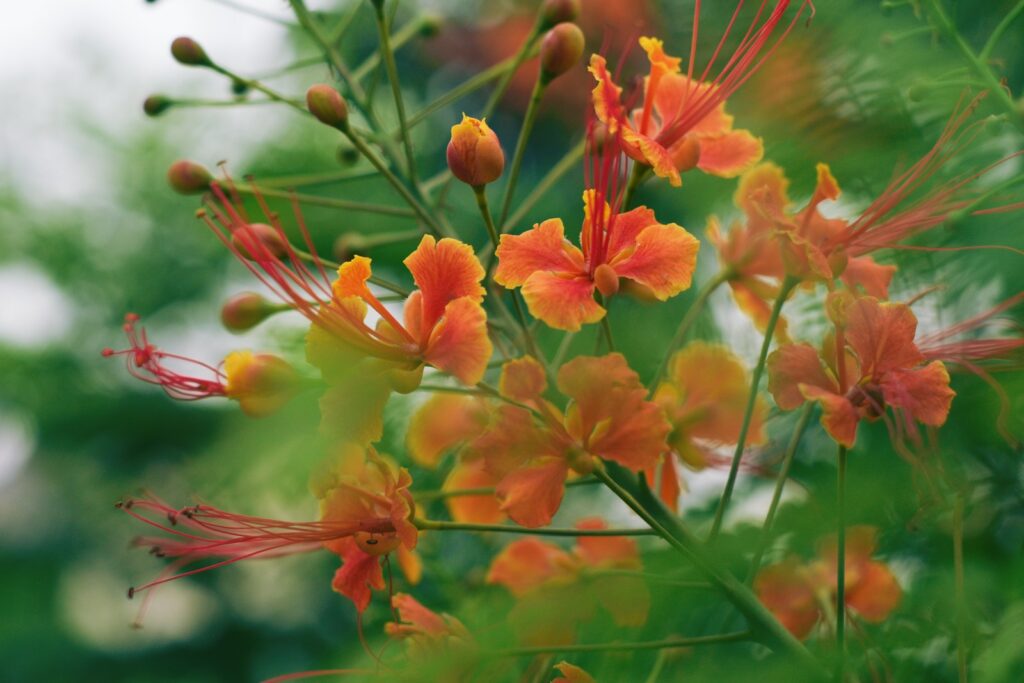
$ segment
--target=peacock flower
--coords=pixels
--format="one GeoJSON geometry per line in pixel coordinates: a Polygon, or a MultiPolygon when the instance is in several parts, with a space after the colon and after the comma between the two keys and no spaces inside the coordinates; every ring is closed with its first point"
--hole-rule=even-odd
{"type": "Polygon", "coordinates": [[[371,449],[365,451],[352,449],[346,452],[343,464],[320,483],[321,513],[319,520],[292,522],[229,512],[203,503],[177,509],[152,496],[124,501],[118,504],[119,509],[162,533],[136,538],[135,545],[149,548],[152,554],[173,559],[166,570],[154,580],[129,590],[129,597],[170,581],[249,559],[276,557],[326,548],[342,557],[344,564],[333,581],[334,588],[351,599],[362,613],[370,599],[370,587],[384,588],[379,558],[395,550],[410,551],[416,546],[417,530],[411,521],[414,507],[408,488],[412,480],[404,468],[396,471],[371,449]]]}
{"type": "Polygon", "coordinates": [[[593,95],[594,110],[600,120],[609,125],[623,125],[626,152],[638,162],[648,165],[657,176],[668,179],[673,186],[681,185],[681,173],[694,168],[721,177],[735,177],[761,159],[763,152],[762,141],[747,131],[733,129],[733,117],[725,112],[726,101],[758,70],[789,32],[807,6],[814,7],[809,1],[799,2],[799,9],[787,25],[782,22],[791,1],[779,0],[767,15],[763,11],[767,2],[762,3],[738,46],[713,76],[713,70],[739,17],[743,4],[741,0],[706,66],[701,71],[696,64],[701,2],[695,4],[691,49],[685,75],[680,70],[682,59],[666,54],[661,40],[645,36],[639,41],[650,62],[650,73],[644,80],[642,106],[627,115],[621,88],[617,85],[604,57],[596,54],[591,57],[590,70],[597,82],[593,95]],[[771,39],[780,26],[785,26],[777,41],[771,39]]]}
{"type": "MultiPolygon", "coordinates": [[[[511,620],[528,639],[543,642],[570,642],[579,623],[590,619],[598,606],[606,610],[619,627],[636,627],[645,624],[650,606],[650,592],[639,576],[627,575],[643,568],[635,541],[626,537],[602,536],[580,536],[571,550],[533,538],[522,539],[508,544],[493,560],[487,574],[487,583],[504,586],[518,601],[511,620]]],[[[576,527],[582,530],[599,530],[608,528],[601,518],[587,518],[578,522],[576,527]]]]}
{"type": "Polygon", "coordinates": [[[198,360],[167,352],[150,343],[145,329],[138,325],[139,316],[130,312],[125,317],[123,328],[129,341],[129,348],[122,350],[107,348],[101,352],[105,357],[124,356],[127,370],[133,376],[148,383],[158,385],[172,398],[189,401],[215,397],[223,397],[236,401],[247,415],[258,417],[274,413],[292,398],[301,386],[302,380],[293,367],[280,357],[269,354],[240,351],[229,354],[219,366],[213,366],[198,360]]]}
{"type": "Polygon", "coordinates": [[[791,343],[780,346],[768,357],[769,390],[782,410],[792,410],[807,401],[818,401],[822,407],[822,424],[835,441],[847,447],[853,447],[859,422],[863,419],[873,420],[885,417],[887,407],[892,407],[902,419],[896,425],[897,433],[912,429],[915,421],[938,427],[945,422],[955,393],[949,386],[949,376],[943,362],[934,360],[929,362],[914,343],[917,321],[908,305],[897,303],[883,303],[872,297],[861,297],[840,305],[828,306],[835,326],[843,331],[845,368],[836,366],[837,353],[825,352],[826,362],[809,343],[791,343]]]}
{"type": "Polygon", "coordinates": [[[484,461],[484,466],[497,483],[496,491],[501,510],[520,525],[533,528],[547,525],[560,506],[569,473],[588,474],[601,465],[601,459],[612,460],[638,473],[654,465],[667,448],[666,440],[670,427],[659,407],[646,398],[646,391],[621,354],[613,353],[601,357],[581,356],[563,365],[557,373],[557,388],[571,400],[564,413],[541,396],[547,390],[547,378],[541,365],[529,357],[506,362],[502,370],[500,389],[503,396],[524,406],[506,404],[499,406],[488,430],[470,444],[468,449],[484,461]]]}
{"type": "Polygon", "coordinates": [[[560,218],[548,219],[519,235],[503,235],[496,251],[498,263],[494,276],[496,282],[510,289],[520,287],[531,314],[557,330],[578,331],[583,324],[595,323],[603,318],[607,311],[595,299],[595,292],[609,298],[618,291],[620,278],[625,278],[641,286],[655,298],[663,302],[690,287],[700,242],[680,225],[659,223],[652,210],[642,206],[622,213],[625,185],[621,130],[608,128],[603,140],[599,144],[595,125],[588,128],[588,189],[583,193],[584,216],[579,248],[566,240],[563,222],[560,218]]]}
{"type": "MultiPolygon", "coordinates": [[[[660,497],[671,509],[676,510],[681,487],[675,465],[675,456],[691,469],[700,470],[720,462],[713,449],[717,446],[737,443],[745,414],[750,382],[749,374],[742,361],[725,346],[698,341],[675,353],[671,359],[666,379],[657,388],[652,400],[661,407],[672,426],[668,441],[671,452],[665,454],[660,466],[647,470],[648,481],[658,483],[660,497]]],[[[750,421],[747,442],[753,446],[765,441],[763,426],[768,406],[759,398],[750,421]]]]}
{"type": "MultiPolygon", "coordinates": [[[[819,558],[807,564],[795,556],[761,570],[755,579],[754,590],[760,600],[793,635],[801,639],[806,638],[819,621],[834,613],[837,590],[838,555],[836,537],[830,537],[819,547],[819,558]]],[[[880,623],[886,620],[902,599],[902,591],[895,577],[885,563],[872,559],[877,547],[877,530],[867,525],[848,528],[846,536],[845,585],[844,601],[849,619],[856,617],[868,623],[880,623]]]]}

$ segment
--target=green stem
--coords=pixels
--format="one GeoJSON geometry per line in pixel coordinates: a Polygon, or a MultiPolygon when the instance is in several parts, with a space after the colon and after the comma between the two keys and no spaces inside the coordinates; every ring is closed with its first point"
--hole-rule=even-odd
{"type": "Polygon", "coordinates": [[[616,349],[609,320],[609,312],[606,304],[602,303],[606,308],[606,312],[601,321],[601,327],[602,333],[608,353],[613,353],[616,349]]]}
{"type": "Polygon", "coordinates": [[[464,523],[416,518],[413,522],[417,528],[424,531],[458,531],[491,532],[548,536],[567,537],[593,536],[598,537],[646,536],[657,535],[652,529],[644,528],[602,529],[554,528],[553,527],[531,528],[509,525],[464,523]]]}
{"type": "Polygon", "coordinates": [[[287,199],[293,199],[299,203],[347,210],[410,218],[416,216],[411,210],[385,205],[380,205],[292,192],[250,183],[236,183],[235,188],[242,194],[262,195],[267,197],[287,199]]]}
{"type": "Polygon", "coordinates": [[[747,575],[746,583],[750,584],[760,569],[764,554],[770,544],[775,516],[779,507],[782,495],[794,457],[803,434],[807,427],[814,408],[814,403],[807,402],[802,410],[786,450],[778,476],[770,505],[762,527],[761,536],[747,575]]]}
{"type": "Polygon", "coordinates": [[[531,53],[542,29],[542,18],[539,14],[537,20],[516,54],[512,57],[509,69],[503,75],[488,100],[484,108],[482,118],[489,116],[494,111],[510,85],[515,73],[531,53]]]}
{"type": "MultiPolygon", "coordinates": [[[[476,487],[472,488],[447,490],[438,490],[418,492],[413,493],[414,498],[418,501],[427,501],[442,500],[450,498],[459,497],[483,495],[493,495],[496,491],[496,487],[476,487]]],[[[566,488],[598,484],[602,482],[594,478],[581,478],[568,481],[565,483],[566,488]]]]}
{"type": "Polygon", "coordinates": [[[1013,23],[1024,11],[1024,0],[1022,0],[1008,12],[994,30],[978,55],[978,59],[985,63],[989,61],[991,55],[999,41],[1008,29],[1013,23]]]}
{"type": "Polygon", "coordinates": [[[646,683],[657,683],[667,661],[667,650],[660,650],[656,658],[654,664],[645,682],[646,683]]]}
{"type": "Polygon", "coordinates": [[[300,174],[260,178],[260,187],[285,187],[289,188],[303,186],[315,185],[352,180],[357,180],[375,177],[379,174],[376,169],[367,169],[353,169],[310,174],[300,174]]]}
{"type": "Polygon", "coordinates": [[[530,352],[535,358],[539,362],[546,365],[545,360],[536,342],[526,319],[525,313],[515,290],[509,290],[509,294],[513,304],[513,309],[520,327],[522,331],[523,337],[530,352]]]}
{"type": "Polygon", "coordinates": [[[963,553],[963,521],[965,502],[963,492],[957,492],[955,500],[953,518],[954,565],[955,575],[957,626],[957,655],[958,677],[959,683],[967,683],[967,645],[966,641],[967,607],[965,588],[963,553]]]}
{"type": "Polygon", "coordinates": [[[394,101],[407,163],[407,176],[414,187],[417,183],[415,157],[406,116],[404,101],[401,91],[398,71],[386,18],[384,12],[384,0],[374,0],[370,3],[375,7],[375,16],[384,64],[390,84],[394,101]]]}
{"type": "Polygon", "coordinates": [[[836,639],[838,655],[838,671],[837,680],[843,682],[845,674],[845,590],[846,560],[846,484],[847,450],[845,446],[839,445],[838,450],[837,502],[838,529],[837,534],[837,588],[836,611],[836,639]]]}
{"type": "MultiPolygon", "coordinates": [[[[403,47],[411,40],[419,34],[423,27],[430,19],[425,16],[421,16],[407,22],[401,29],[389,35],[390,49],[395,52],[403,47]]],[[[375,52],[358,65],[353,71],[354,78],[361,81],[375,69],[381,63],[381,56],[379,52],[375,52]]]]}
{"type": "Polygon", "coordinates": [[[286,96],[267,86],[259,81],[244,78],[228,69],[217,64],[209,64],[210,69],[244,85],[249,88],[261,92],[273,101],[284,104],[305,115],[309,115],[308,111],[302,103],[286,96]]]}
{"type": "Polygon", "coordinates": [[[347,31],[352,25],[360,7],[360,2],[353,2],[347,11],[341,17],[335,26],[325,38],[330,45],[337,45],[344,36],[347,31]]]}
{"type": "Polygon", "coordinates": [[[645,178],[646,174],[651,167],[637,163],[634,163],[622,200],[621,211],[625,211],[629,209],[634,193],[645,178]]]}
{"type": "MultiPolygon", "coordinates": [[[[481,185],[472,187],[478,207],[482,216],[493,248],[496,249],[499,242],[499,236],[492,218],[488,203],[486,196],[486,186],[481,185]]],[[[488,271],[490,270],[490,265],[495,259],[491,259],[489,264],[488,271]]]]}
{"type": "Polygon", "coordinates": [[[521,222],[530,209],[553,187],[561,180],[564,175],[574,168],[583,156],[587,141],[583,139],[567,152],[565,156],[555,164],[541,180],[534,185],[534,189],[521,201],[517,203],[516,210],[502,223],[501,232],[506,233],[515,225],[521,222]]]}
{"type": "Polygon", "coordinates": [[[531,134],[548,80],[541,73],[536,80],[524,117],[510,168],[509,178],[505,188],[501,211],[498,223],[504,225],[508,216],[515,191],[527,143],[531,134]]]}
{"type": "Polygon", "coordinates": [[[719,532],[734,489],[750,425],[756,405],[760,381],[764,371],[768,354],[773,340],[775,330],[781,315],[781,311],[787,298],[800,281],[788,275],[781,285],[767,324],[764,338],[757,363],[752,374],[751,385],[743,420],[731,463],[727,482],[718,506],[709,536],[709,542],[714,540],[719,532]]]}
{"type": "Polygon", "coordinates": [[[705,304],[715,290],[734,276],[730,268],[724,268],[701,288],[682,319],[665,352],[648,386],[650,392],[655,389],[667,370],[672,355],[677,348],[681,346],[690,328],[697,319],[705,304]]]}
{"type": "MultiPolygon", "coordinates": [[[[182,107],[209,107],[213,108],[222,107],[245,106],[253,106],[271,104],[279,104],[279,100],[268,97],[264,99],[256,99],[240,98],[223,100],[207,99],[167,99],[169,106],[182,107]]],[[[302,104],[297,100],[292,100],[297,106],[302,104]]]]}
{"type": "Polygon", "coordinates": [[[751,639],[751,632],[740,632],[683,638],[673,638],[655,641],[627,642],[619,642],[603,644],[585,644],[542,646],[518,648],[495,651],[489,654],[499,657],[531,656],[539,654],[552,653],[577,653],[665,649],[690,647],[700,645],[742,642],[751,639]]]}

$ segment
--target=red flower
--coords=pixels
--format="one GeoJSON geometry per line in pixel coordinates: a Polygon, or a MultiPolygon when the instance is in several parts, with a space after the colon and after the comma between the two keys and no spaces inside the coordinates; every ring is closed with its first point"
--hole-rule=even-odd
{"type": "Polygon", "coordinates": [[[271,354],[242,351],[230,353],[218,367],[196,360],[164,351],[149,342],[145,329],[137,326],[140,317],[130,313],[125,316],[124,330],[131,346],[124,350],[104,349],[102,353],[105,357],[124,356],[127,370],[133,376],[148,383],[159,385],[172,398],[189,401],[215,397],[224,397],[237,401],[244,413],[253,416],[264,416],[276,411],[292,398],[301,384],[300,378],[292,366],[282,359],[271,354]]]}
{"type": "Polygon", "coordinates": [[[826,358],[834,359],[824,363],[816,350],[807,343],[785,344],[772,353],[768,358],[769,389],[781,409],[790,410],[811,399],[820,402],[823,410],[822,423],[834,440],[850,448],[853,444],[860,419],[879,419],[890,406],[902,414],[909,428],[914,420],[933,426],[940,426],[945,422],[954,393],[949,387],[949,375],[940,361],[927,362],[914,342],[917,320],[908,306],[896,303],[882,303],[870,296],[854,300],[837,314],[836,325],[844,330],[845,341],[852,355],[843,353],[847,360],[844,376],[851,378],[848,387],[841,387],[834,353],[827,353],[826,358]]]}

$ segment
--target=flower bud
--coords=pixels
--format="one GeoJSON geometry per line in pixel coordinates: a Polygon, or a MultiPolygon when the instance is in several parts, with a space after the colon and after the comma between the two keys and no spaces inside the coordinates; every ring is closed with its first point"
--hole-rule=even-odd
{"type": "Polygon", "coordinates": [[[583,32],[576,24],[569,22],[564,22],[557,25],[546,34],[541,43],[540,52],[541,73],[544,80],[549,81],[563,74],[581,62],[585,43],[583,32]]]}
{"type": "Polygon", "coordinates": [[[292,366],[284,360],[271,354],[243,351],[229,354],[224,360],[225,386],[225,394],[238,402],[243,412],[253,417],[262,417],[275,412],[291,399],[301,385],[301,378],[292,366]]]}
{"type": "Polygon", "coordinates": [[[424,16],[421,22],[419,32],[420,36],[428,38],[436,35],[439,33],[442,23],[441,17],[434,15],[424,16]]]}
{"type": "Polygon", "coordinates": [[[306,95],[307,108],[321,123],[337,128],[341,128],[347,125],[348,111],[345,100],[337,90],[327,84],[315,84],[308,89],[306,95]]]}
{"type": "Polygon", "coordinates": [[[230,297],[224,304],[221,310],[221,320],[225,328],[232,332],[240,333],[251,329],[280,309],[272,303],[256,292],[243,292],[230,297]]]}
{"type": "Polygon", "coordinates": [[[285,239],[280,232],[270,225],[258,223],[253,223],[240,226],[232,232],[232,242],[235,247],[244,257],[255,260],[261,260],[271,257],[282,259],[288,258],[289,250],[285,239]]]}
{"type": "Polygon", "coordinates": [[[169,168],[167,174],[168,183],[177,192],[184,195],[200,194],[208,190],[213,177],[205,167],[198,163],[187,160],[180,160],[173,163],[169,168]]]}
{"type": "Polygon", "coordinates": [[[146,115],[152,117],[159,116],[173,105],[173,101],[163,95],[155,94],[146,98],[143,103],[143,109],[146,115]]]}
{"type": "Polygon", "coordinates": [[[565,22],[572,22],[579,16],[580,10],[580,0],[545,0],[542,5],[541,10],[541,15],[544,27],[550,27],[565,22]]]}
{"type": "Polygon", "coordinates": [[[464,115],[462,121],[451,128],[451,139],[447,148],[447,163],[453,175],[461,181],[474,187],[480,187],[500,178],[504,168],[505,158],[498,138],[485,121],[464,115]]]}
{"type": "Polygon", "coordinates": [[[601,264],[594,270],[593,280],[596,287],[603,296],[610,297],[619,291],[619,278],[614,269],[609,264],[601,264]]]}
{"type": "Polygon", "coordinates": [[[194,66],[211,66],[212,62],[207,55],[202,47],[193,39],[186,37],[178,37],[171,44],[171,53],[174,59],[183,65],[194,66]]]}

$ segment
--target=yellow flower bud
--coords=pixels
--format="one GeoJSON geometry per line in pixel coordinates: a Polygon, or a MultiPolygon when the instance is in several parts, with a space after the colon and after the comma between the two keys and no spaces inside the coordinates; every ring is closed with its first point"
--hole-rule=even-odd
{"type": "Polygon", "coordinates": [[[447,148],[447,160],[449,168],[456,178],[474,187],[483,186],[499,178],[503,172],[505,160],[500,143],[496,135],[484,121],[464,115],[462,121],[451,128],[451,139],[447,148]]]}

